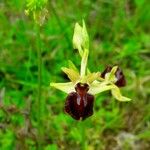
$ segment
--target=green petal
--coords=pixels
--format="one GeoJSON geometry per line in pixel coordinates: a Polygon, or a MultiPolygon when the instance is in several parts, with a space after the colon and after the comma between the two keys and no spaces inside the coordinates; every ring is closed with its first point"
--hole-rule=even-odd
{"type": "Polygon", "coordinates": [[[111,74],[114,75],[116,73],[118,66],[114,66],[111,70],[111,74]]]}
{"type": "Polygon", "coordinates": [[[91,72],[89,68],[87,68],[87,75],[90,74],[91,74],[91,72]]]}
{"type": "Polygon", "coordinates": [[[66,82],[68,83],[50,83],[50,87],[51,86],[62,91],[66,93],[69,93],[75,91],[74,86],[75,85],[71,82],[66,82]]]}
{"type": "Polygon", "coordinates": [[[105,91],[110,90],[114,87],[111,85],[102,84],[105,82],[94,81],[90,86],[89,93],[94,94],[92,95],[98,94],[105,91]]]}
{"type": "Polygon", "coordinates": [[[94,81],[98,79],[99,79],[100,73],[98,72],[94,73],[90,73],[84,78],[86,78],[86,82],[90,84],[94,81]]]}
{"type": "Polygon", "coordinates": [[[84,52],[82,51],[85,49],[89,49],[89,38],[86,28],[85,23],[83,20],[82,25],[81,27],[77,22],[75,25],[73,39],[73,46],[76,50],[77,48],[81,57],[82,57],[84,52]]]}
{"type": "Polygon", "coordinates": [[[114,66],[109,73],[106,73],[105,78],[107,80],[112,82],[116,82],[117,78],[116,80],[115,74],[117,70],[118,66],[114,66]]]}
{"type": "Polygon", "coordinates": [[[65,67],[60,68],[62,69],[64,73],[66,73],[68,77],[71,81],[75,83],[78,79],[79,81],[80,76],[79,73],[72,69],[67,68],[65,67]]]}
{"type": "Polygon", "coordinates": [[[82,57],[83,53],[81,46],[83,42],[82,29],[82,28],[77,22],[75,25],[73,39],[73,45],[74,49],[78,49],[80,55],[81,55],[82,57]]]}
{"type": "Polygon", "coordinates": [[[119,88],[117,86],[113,85],[113,87],[111,91],[112,94],[117,100],[122,101],[130,101],[132,99],[122,96],[122,95],[119,88]]]}
{"type": "Polygon", "coordinates": [[[71,60],[68,60],[68,62],[69,68],[74,70],[74,71],[78,72],[78,69],[77,68],[71,60]]]}
{"type": "Polygon", "coordinates": [[[89,93],[93,94],[95,94],[93,95],[98,94],[105,91],[110,90],[111,90],[112,95],[118,100],[121,101],[129,101],[132,99],[122,96],[122,95],[119,88],[115,85],[113,84],[107,85],[107,82],[103,82],[95,81],[90,85],[89,93]]]}

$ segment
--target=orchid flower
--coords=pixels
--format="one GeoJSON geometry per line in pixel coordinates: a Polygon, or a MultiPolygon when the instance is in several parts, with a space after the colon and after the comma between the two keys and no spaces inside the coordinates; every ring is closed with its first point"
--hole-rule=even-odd
{"type": "Polygon", "coordinates": [[[78,50],[79,54],[81,57],[81,63],[80,70],[78,70],[71,60],[70,62],[69,60],[69,67],[63,67],[61,68],[63,72],[67,75],[70,80],[70,82],[64,83],[50,83],[50,86],[54,87],[68,94],[65,104],[65,111],[75,119],[78,120],[83,120],[92,115],[93,114],[94,96],[94,95],[110,90],[112,94],[117,100],[122,101],[129,101],[132,99],[122,96],[119,87],[124,86],[125,86],[125,78],[121,69],[117,66],[111,67],[107,67],[102,73],[98,72],[95,72],[91,73],[87,67],[87,64],[89,52],[89,38],[84,21],[83,20],[83,25],[81,26],[77,23],[76,22],[74,31],[73,40],[73,47],[78,50]]]}

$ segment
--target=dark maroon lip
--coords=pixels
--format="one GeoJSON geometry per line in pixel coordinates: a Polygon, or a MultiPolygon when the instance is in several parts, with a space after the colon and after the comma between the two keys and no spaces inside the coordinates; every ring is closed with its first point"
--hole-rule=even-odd
{"type": "Polygon", "coordinates": [[[89,87],[90,86],[86,83],[77,83],[75,87],[76,92],[73,92],[69,93],[66,99],[65,106],[65,112],[66,112],[73,118],[77,120],[83,120],[92,115],[93,113],[94,97],[94,96],[88,93],[89,87]]]}
{"type": "MultiPolygon", "coordinates": [[[[115,73],[115,75],[117,79],[117,82],[116,80],[115,85],[117,85],[119,87],[124,87],[126,84],[125,76],[124,76],[123,72],[120,67],[118,67],[115,73]]],[[[107,66],[103,72],[101,73],[101,77],[104,78],[105,78],[106,73],[109,73],[111,71],[112,67],[111,66],[107,66]]]]}

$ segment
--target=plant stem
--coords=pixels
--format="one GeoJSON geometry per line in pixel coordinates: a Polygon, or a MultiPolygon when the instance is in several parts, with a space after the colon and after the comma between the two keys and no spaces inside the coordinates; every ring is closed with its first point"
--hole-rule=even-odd
{"type": "Polygon", "coordinates": [[[81,142],[81,150],[86,150],[86,139],[85,128],[84,121],[81,121],[80,124],[80,131],[82,139],[81,142]]]}
{"type": "Polygon", "coordinates": [[[43,107],[42,103],[41,94],[42,89],[41,84],[42,78],[42,74],[41,69],[42,71],[42,67],[41,63],[42,65],[41,50],[41,44],[40,33],[40,29],[38,25],[36,25],[37,41],[37,45],[38,61],[38,102],[37,100],[38,107],[37,105],[38,109],[37,108],[38,112],[37,114],[38,124],[38,150],[39,150],[43,149],[41,148],[42,140],[43,139],[42,136],[43,132],[42,127],[43,129],[42,118],[42,108],[43,110],[42,106],[43,107]]]}

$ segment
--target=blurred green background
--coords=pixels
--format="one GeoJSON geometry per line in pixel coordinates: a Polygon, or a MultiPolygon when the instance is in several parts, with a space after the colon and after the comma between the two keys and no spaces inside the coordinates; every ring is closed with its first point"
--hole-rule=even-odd
{"type": "MultiPolygon", "coordinates": [[[[47,2],[48,18],[40,29],[42,53],[42,95],[41,99],[44,106],[42,111],[41,138],[41,150],[78,150],[82,149],[91,150],[150,150],[150,53],[150,1],[146,0],[81,0],[74,1],[70,0],[65,1],[61,0],[53,1],[47,2]],[[80,58],[77,52],[72,46],[72,39],[75,22],[82,23],[83,18],[85,21],[90,38],[90,52],[88,66],[91,71],[103,71],[105,66],[117,64],[123,69],[127,82],[127,86],[121,89],[124,95],[131,98],[132,102],[119,102],[114,99],[108,91],[95,97],[94,115],[89,118],[82,123],[74,120],[69,116],[64,113],[64,104],[66,96],[64,93],[49,87],[49,82],[66,82],[67,78],[61,71],[61,66],[67,66],[67,60],[70,59],[80,68],[80,58]]],[[[0,150],[36,150],[38,146],[38,106],[37,100],[38,74],[38,62],[37,51],[39,44],[36,36],[35,23],[32,18],[25,15],[26,2],[19,0],[0,0],[0,150]]]]}

